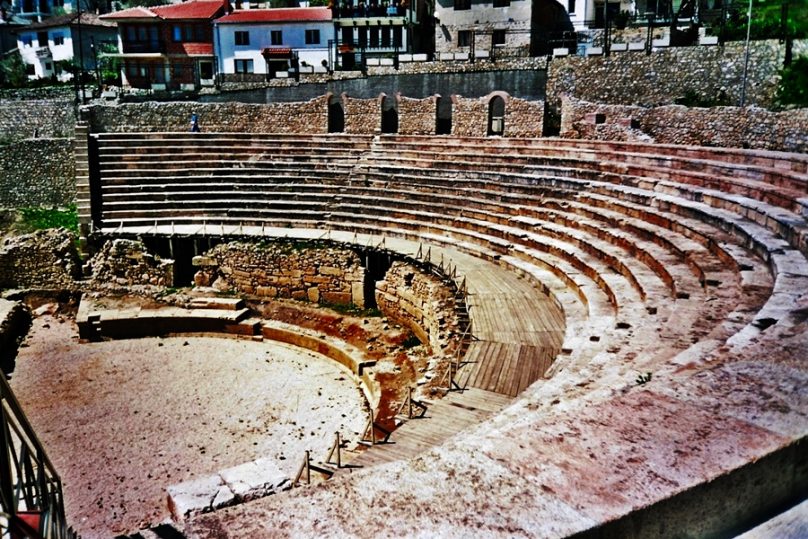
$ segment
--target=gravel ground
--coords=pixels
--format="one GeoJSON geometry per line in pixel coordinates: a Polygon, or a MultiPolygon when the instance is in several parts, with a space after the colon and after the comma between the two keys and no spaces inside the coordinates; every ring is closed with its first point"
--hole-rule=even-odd
{"type": "Polygon", "coordinates": [[[85,539],[108,537],[159,523],[168,517],[165,487],[262,457],[276,458],[281,469],[293,477],[306,449],[312,450],[314,458],[324,458],[337,430],[354,446],[367,418],[363,396],[346,372],[334,363],[311,352],[278,344],[210,337],[151,338],[79,344],[73,321],[60,315],[38,316],[19,354],[11,385],[63,480],[68,519],[85,539]]]}

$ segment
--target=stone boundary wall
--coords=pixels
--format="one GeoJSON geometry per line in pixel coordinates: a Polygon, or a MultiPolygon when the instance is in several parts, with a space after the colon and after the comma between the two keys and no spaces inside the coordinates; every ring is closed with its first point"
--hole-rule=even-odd
{"type": "Polygon", "coordinates": [[[193,278],[196,286],[213,286],[222,290],[235,289],[241,293],[270,298],[291,298],[310,301],[314,303],[352,304],[361,308],[365,307],[364,292],[365,270],[357,254],[350,250],[335,248],[310,246],[304,243],[281,242],[273,243],[252,243],[233,242],[218,245],[201,256],[194,257],[193,264],[200,269],[193,278]]]}
{"type": "Polygon", "coordinates": [[[62,229],[50,229],[8,238],[0,245],[0,288],[72,289],[76,286],[75,279],[79,278],[81,270],[75,246],[75,237],[69,231],[62,229]]]}
{"type": "Polygon", "coordinates": [[[464,98],[461,96],[452,96],[452,134],[458,136],[483,137],[487,136],[488,124],[488,102],[487,98],[464,98]]]}
{"type": "MultiPolygon", "coordinates": [[[[557,111],[560,106],[561,95],[567,95],[591,102],[653,106],[669,104],[691,91],[703,99],[716,99],[723,90],[730,103],[739,103],[744,65],[744,42],[729,42],[722,46],[702,46],[659,48],[649,56],[644,51],[614,52],[609,56],[588,57],[570,56],[553,59],[549,64],[546,90],[548,103],[557,111]]],[[[751,41],[746,96],[746,104],[767,107],[772,106],[786,47],[775,40],[751,41]]],[[[806,40],[797,40],[794,45],[795,54],[805,50],[806,40]]]]}
{"type": "Polygon", "coordinates": [[[447,350],[448,341],[452,332],[457,330],[457,322],[454,312],[454,300],[452,291],[438,278],[422,271],[413,265],[396,260],[386,274],[384,280],[377,282],[375,294],[377,305],[384,315],[409,328],[423,343],[427,343],[433,350],[447,350]]]}
{"type": "Polygon", "coordinates": [[[436,130],[437,104],[437,97],[434,96],[423,99],[416,99],[404,97],[400,97],[398,104],[399,124],[398,133],[402,135],[434,135],[436,130]]]}
{"type": "Polygon", "coordinates": [[[754,107],[741,108],[737,107],[692,108],[676,105],[649,108],[619,105],[603,105],[564,97],[562,104],[561,136],[567,138],[579,138],[601,140],[623,140],[689,145],[761,149],[806,153],[808,149],[808,108],[777,112],[754,107]],[[591,120],[596,113],[605,116],[603,123],[597,124],[591,120]]]}
{"type": "Polygon", "coordinates": [[[362,99],[352,98],[344,94],[342,97],[345,120],[345,133],[354,134],[378,134],[381,130],[381,103],[379,98],[362,99]]]}
{"type": "Polygon", "coordinates": [[[122,286],[144,285],[169,286],[174,285],[173,271],[174,261],[160,258],[149,253],[141,242],[127,239],[115,239],[104,244],[88,263],[88,268],[92,277],[92,283],[96,286],[104,286],[110,284],[122,286]]]}
{"type": "Polygon", "coordinates": [[[191,114],[197,113],[201,131],[220,132],[274,133],[326,133],[328,128],[328,105],[326,95],[309,101],[285,103],[257,104],[236,103],[150,102],[135,104],[103,105],[93,105],[82,108],[82,117],[89,123],[92,132],[132,132],[139,131],[162,132],[176,132],[189,131],[191,114]]]}
{"type": "Polygon", "coordinates": [[[72,138],[76,117],[74,111],[73,101],[69,99],[40,99],[30,100],[8,99],[0,99],[0,139],[13,140],[21,140],[41,137],[48,138],[72,138]]]}
{"type": "Polygon", "coordinates": [[[13,208],[39,206],[50,207],[54,206],[63,207],[74,202],[76,193],[73,143],[69,138],[58,139],[31,139],[17,142],[0,147],[0,207],[9,207],[13,208]]]}

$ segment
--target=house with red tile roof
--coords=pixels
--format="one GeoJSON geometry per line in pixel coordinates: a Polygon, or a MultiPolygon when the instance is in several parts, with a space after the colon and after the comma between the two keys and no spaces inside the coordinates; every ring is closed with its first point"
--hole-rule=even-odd
{"type": "Polygon", "coordinates": [[[303,72],[327,72],[329,65],[329,43],[333,44],[334,32],[331,9],[324,7],[309,7],[303,8],[253,9],[233,12],[214,21],[214,36],[218,70],[223,82],[260,81],[277,77],[285,77],[303,72]]]}
{"type": "Polygon", "coordinates": [[[100,18],[118,23],[119,53],[122,63],[122,77],[124,86],[157,90],[195,90],[202,86],[214,84],[215,69],[213,39],[213,20],[224,15],[231,9],[228,0],[197,0],[183,3],[149,8],[136,7],[100,16],[100,18]]]}

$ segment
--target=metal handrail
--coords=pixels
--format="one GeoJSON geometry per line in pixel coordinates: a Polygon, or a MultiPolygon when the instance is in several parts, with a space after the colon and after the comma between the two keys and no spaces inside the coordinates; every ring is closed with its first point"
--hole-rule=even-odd
{"type": "Polygon", "coordinates": [[[12,536],[40,537],[50,539],[74,539],[78,536],[66,523],[61,480],[4,376],[0,376],[0,516],[0,536],[5,537],[8,533],[12,536]],[[34,530],[27,520],[21,519],[22,515],[30,515],[36,513],[38,525],[34,530]]]}

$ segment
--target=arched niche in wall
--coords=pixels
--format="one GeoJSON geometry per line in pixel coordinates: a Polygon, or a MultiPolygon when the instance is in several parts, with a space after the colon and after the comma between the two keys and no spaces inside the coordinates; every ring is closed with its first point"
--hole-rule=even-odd
{"type": "Polygon", "coordinates": [[[394,134],[398,133],[399,120],[398,113],[398,104],[399,96],[397,95],[391,98],[385,94],[381,94],[380,98],[381,118],[381,134],[394,134]]]}
{"type": "Polygon", "coordinates": [[[435,133],[438,135],[446,135],[452,133],[452,121],[453,103],[451,97],[444,97],[438,94],[435,95],[436,103],[436,120],[435,133]]]}
{"type": "Polygon", "coordinates": [[[327,94],[328,110],[328,133],[341,133],[345,131],[345,114],[343,101],[343,97],[329,93],[327,94]]]}
{"type": "Polygon", "coordinates": [[[509,97],[507,93],[503,92],[492,92],[488,97],[488,123],[487,136],[503,136],[505,132],[505,112],[507,101],[509,97]]]}

